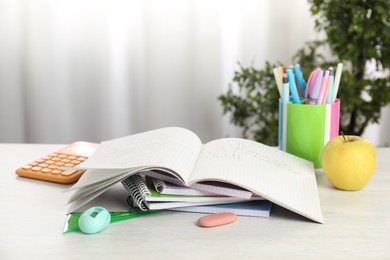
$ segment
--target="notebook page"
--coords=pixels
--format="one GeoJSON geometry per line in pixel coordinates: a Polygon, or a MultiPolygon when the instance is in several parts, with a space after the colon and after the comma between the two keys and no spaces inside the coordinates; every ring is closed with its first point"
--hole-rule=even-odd
{"type": "Polygon", "coordinates": [[[177,173],[186,181],[188,180],[194,165],[202,146],[200,139],[192,132],[186,129],[177,127],[168,127],[137,134],[108,141],[101,143],[94,154],[88,159],[76,167],[83,169],[126,169],[136,167],[158,167],[170,169],[177,173]]]}
{"type": "Polygon", "coordinates": [[[322,215],[313,165],[312,163],[279,150],[253,141],[235,138],[226,138],[213,141],[207,144],[203,147],[191,177],[191,184],[198,181],[213,180],[222,181],[234,184],[249,190],[279,205],[306,217],[318,222],[323,223],[323,219],[322,215]]]}
{"type": "MultiPolygon", "coordinates": [[[[130,169],[87,169],[83,174],[78,181],[78,182],[68,189],[68,191],[88,187],[93,188],[97,186],[100,186],[105,181],[113,179],[117,177],[128,173],[130,169]]],[[[143,168],[132,168],[131,171],[138,171],[143,168]]]]}
{"type": "MultiPolygon", "coordinates": [[[[91,187],[83,187],[75,190],[70,198],[68,202],[70,205],[69,212],[75,211],[76,210],[90,201],[101,195],[104,192],[108,190],[115,185],[125,178],[127,178],[129,174],[130,175],[135,174],[135,172],[128,171],[126,175],[121,175],[111,179],[104,181],[98,185],[95,185],[91,187]]],[[[87,170],[92,174],[97,171],[99,171],[100,170],[92,169],[87,170]]]]}
{"type": "Polygon", "coordinates": [[[85,197],[80,198],[77,200],[71,203],[70,205],[67,213],[71,213],[74,212],[91,201],[96,198],[103,193],[112,187],[114,185],[110,185],[103,188],[101,188],[95,191],[91,194],[85,197]]]}
{"type": "Polygon", "coordinates": [[[94,206],[98,205],[105,208],[109,211],[114,211],[119,212],[130,211],[130,206],[127,201],[128,194],[129,194],[127,190],[123,187],[121,182],[115,184],[100,195],[93,199],[92,200],[76,210],[78,212],[82,212],[94,206]]]}
{"type": "Polygon", "coordinates": [[[192,206],[179,208],[169,209],[175,211],[194,212],[201,213],[214,213],[231,212],[236,214],[239,216],[247,216],[266,217],[270,217],[271,207],[272,209],[272,202],[264,200],[260,201],[253,201],[237,203],[225,204],[206,205],[192,206]]]}
{"type": "MultiPolygon", "coordinates": [[[[113,177],[104,181],[100,181],[100,182],[85,186],[74,189],[72,194],[69,198],[68,203],[71,203],[83,197],[89,196],[91,194],[100,189],[111,186],[125,178],[133,174],[135,174],[138,172],[135,170],[130,170],[132,171],[127,170],[127,171],[119,175],[113,177]]],[[[86,173],[90,175],[99,174],[99,172],[109,171],[108,170],[94,169],[88,169],[83,175],[87,174],[86,173]]],[[[137,169],[139,168],[134,168],[137,169]]]]}

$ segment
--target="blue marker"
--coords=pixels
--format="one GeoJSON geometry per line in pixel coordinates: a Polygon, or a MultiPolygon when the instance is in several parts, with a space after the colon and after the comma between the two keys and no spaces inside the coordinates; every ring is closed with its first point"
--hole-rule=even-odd
{"type": "Polygon", "coordinates": [[[296,64],[293,68],[295,75],[297,78],[298,83],[302,94],[305,95],[306,91],[306,83],[303,77],[301,69],[299,64],[296,64]]]}
{"type": "Polygon", "coordinates": [[[288,76],[288,79],[291,92],[292,93],[293,103],[298,104],[300,104],[300,100],[296,84],[295,85],[295,80],[294,75],[291,69],[287,69],[286,72],[288,76]]]}

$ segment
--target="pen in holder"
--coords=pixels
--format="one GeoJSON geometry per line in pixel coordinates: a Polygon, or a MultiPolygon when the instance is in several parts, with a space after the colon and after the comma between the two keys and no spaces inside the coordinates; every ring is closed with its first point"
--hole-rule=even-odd
{"type": "Polygon", "coordinates": [[[291,102],[285,103],[284,104],[280,98],[279,103],[279,149],[313,162],[315,168],[321,168],[322,164],[321,160],[323,148],[329,140],[338,135],[339,131],[340,107],[340,100],[337,98],[333,104],[321,104],[317,105],[295,104],[291,102]]]}

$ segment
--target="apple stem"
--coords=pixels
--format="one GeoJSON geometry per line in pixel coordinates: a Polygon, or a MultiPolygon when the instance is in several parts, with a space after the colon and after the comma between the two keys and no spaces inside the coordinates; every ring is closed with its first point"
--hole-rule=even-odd
{"type": "Polygon", "coordinates": [[[347,142],[346,138],[343,131],[339,132],[341,133],[345,142],[347,142]]]}

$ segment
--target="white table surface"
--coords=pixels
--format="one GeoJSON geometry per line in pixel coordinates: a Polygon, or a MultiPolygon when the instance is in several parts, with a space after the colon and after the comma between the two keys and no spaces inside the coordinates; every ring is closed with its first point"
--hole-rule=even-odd
{"type": "Polygon", "coordinates": [[[390,259],[390,148],[377,148],[377,169],[371,181],[360,191],[350,192],[341,191],[333,188],[321,171],[316,172],[320,198],[325,224],[318,224],[278,206],[273,207],[271,218],[240,217],[232,224],[208,229],[198,227],[195,223],[203,214],[175,212],[168,212],[111,224],[104,232],[94,235],[86,235],[79,233],[62,234],[67,210],[66,202],[69,194],[64,192],[70,186],[39,181],[18,177],[15,173],[16,168],[62,147],[62,145],[0,144],[0,259],[51,259],[89,259],[251,259],[279,259],[283,258],[304,259],[365,259],[369,258],[390,259]]]}

